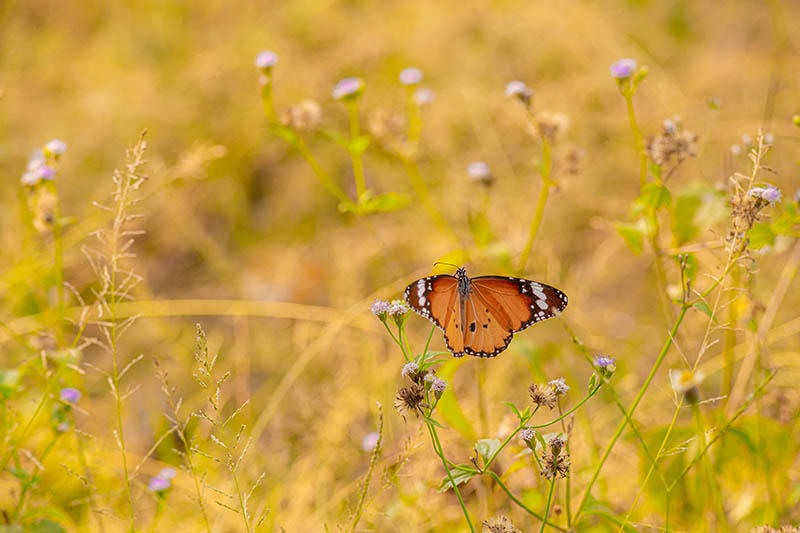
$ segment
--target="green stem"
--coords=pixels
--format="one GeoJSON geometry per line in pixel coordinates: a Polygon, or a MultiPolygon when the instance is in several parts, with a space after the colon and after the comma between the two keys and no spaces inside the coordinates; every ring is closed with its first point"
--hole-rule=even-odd
{"type": "Polygon", "coordinates": [[[51,185],[53,194],[55,195],[53,230],[53,239],[55,282],[55,286],[57,299],[56,316],[57,320],[56,335],[57,344],[60,349],[64,347],[65,296],[64,291],[64,274],[63,251],[63,229],[59,204],[59,198],[57,188],[54,182],[51,185]]]}
{"type": "Polygon", "coordinates": [[[431,329],[430,333],[427,339],[423,353],[422,361],[420,362],[424,363],[428,352],[428,350],[431,340],[436,328],[436,326],[432,326],[431,329]]]}
{"type": "Polygon", "coordinates": [[[412,186],[423,207],[426,211],[440,232],[459,243],[459,237],[446,221],[444,217],[431,198],[425,182],[415,161],[405,156],[401,156],[407,175],[412,186]]]}
{"type": "MultiPolygon", "coordinates": [[[[23,508],[26,495],[31,487],[33,486],[33,480],[38,470],[38,466],[34,466],[34,467],[29,480],[24,484],[19,496],[18,501],[12,516],[12,523],[16,522],[23,508]]],[[[55,433],[49,444],[38,459],[40,465],[46,458],[55,445],[61,433],[55,433]]]]}
{"type": "Polygon", "coordinates": [[[495,482],[499,484],[501,488],[513,502],[527,512],[527,513],[550,526],[560,531],[568,531],[568,530],[547,520],[541,515],[528,507],[508,489],[499,476],[493,471],[484,472],[489,475],[495,482]]]}
{"type": "MultiPolygon", "coordinates": [[[[351,156],[356,189],[357,202],[361,200],[362,196],[366,191],[366,183],[362,155],[360,151],[356,152],[351,146],[348,150],[351,156]]],[[[359,112],[359,104],[358,99],[350,99],[345,102],[347,107],[351,142],[360,137],[359,112]]]]}
{"type": "Polygon", "coordinates": [[[634,108],[632,99],[634,95],[629,91],[624,91],[623,95],[626,101],[626,104],[630,126],[634,137],[637,154],[640,156],[640,171],[639,175],[640,189],[643,188],[646,183],[647,177],[647,156],[645,152],[643,138],[635,117],[634,108]]]}
{"type": "MultiPolygon", "coordinates": [[[[557,477],[556,473],[553,473],[553,478],[551,482],[550,488],[546,505],[545,510],[543,515],[546,520],[548,518],[552,501],[552,498],[554,491],[556,483],[557,477]]],[[[540,529],[540,533],[544,532],[546,525],[545,520],[543,520],[540,529]]]]}
{"type": "Polygon", "coordinates": [[[273,91],[271,79],[271,73],[264,75],[269,76],[269,80],[265,83],[261,83],[261,98],[266,118],[271,124],[277,121],[277,115],[274,107],[273,96],[273,91]]]}
{"type": "Polygon", "coordinates": [[[591,492],[591,489],[596,481],[604,464],[628,423],[650,385],[668,352],[672,344],[674,337],[686,314],[688,307],[684,305],[649,374],[640,389],[631,406],[627,411],[626,417],[621,421],[616,431],[601,457],[587,486],[581,501],[576,512],[575,517],[576,521],[586,503],[591,492]]]}
{"type": "Polygon", "coordinates": [[[331,177],[321,166],[311,152],[303,139],[298,136],[293,145],[305,160],[317,177],[325,189],[344,204],[349,205],[353,203],[349,196],[337,185],[331,177]]]}
{"type": "Polygon", "coordinates": [[[435,429],[432,424],[426,421],[426,425],[430,433],[435,453],[439,456],[446,471],[449,480],[456,494],[469,528],[472,533],[476,532],[471,521],[459,489],[455,482],[446,459],[435,429]]]}
{"type": "Polygon", "coordinates": [[[551,149],[550,144],[546,136],[542,136],[542,161],[541,165],[542,185],[539,194],[534,214],[529,231],[528,238],[521,254],[520,263],[518,270],[520,274],[524,273],[533,244],[541,224],[550,189],[553,183],[550,178],[552,163],[551,149]]]}
{"type": "MultiPolygon", "coordinates": [[[[719,490],[715,480],[711,465],[707,455],[704,455],[702,462],[711,497],[711,503],[719,524],[724,525],[723,530],[729,530],[727,519],[720,498],[719,490]]],[[[705,435],[706,434],[701,412],[697,403],[692,406],[696,423],[698,440],[700,445],[701,451],[705,449],[706,440],[705,435]]]]}

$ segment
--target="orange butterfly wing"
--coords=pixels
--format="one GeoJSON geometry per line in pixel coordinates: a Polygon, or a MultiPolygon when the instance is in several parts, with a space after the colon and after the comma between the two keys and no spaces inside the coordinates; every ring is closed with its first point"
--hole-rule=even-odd
{"type": "Polygon", "coordinates": [[[420,279],[412,283],[405,289],[404,296],[405,300],[414,311],[432,322],[440,329],[444,331],[444,336],[447,347],[454,355],[461,356],[464,351],[464,341],[460,300],[458,296],[458,282],[456,277],[449,275],[438,275],[420,279]]]}
{"type": "MultiPolygon", "coordinates": [[[[568,300],[566,295],[558,289],[538,282],[519,278],[495,276],[482,276],[469,279],[469,291],[462,301],[458,289],[458,278],[450,275],[439,275],[417,280],[406,288],[404,296],[410,307],[444,331],[446,345],[454,356],[461,357],[465,353],[480,357],[494,357],[507,348],[514,334],[540,321],[556,316],[566,308],[568,300]]],[[[461,269],[459,275],[466,277],[461,269]]]]}

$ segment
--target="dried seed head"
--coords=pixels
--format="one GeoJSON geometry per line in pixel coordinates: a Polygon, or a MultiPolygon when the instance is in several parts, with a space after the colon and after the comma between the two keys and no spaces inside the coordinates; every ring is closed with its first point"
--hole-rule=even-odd
{"type": "Polygon", "coordinates": [[[543,385],[533,384],[529,387],[529,391],[532,402],[539,407],[544,406],[553,409],[556,404],[556,395],[551,385],[543,385]]]}
{"type": "Polygon", "coordinates": [[[521,533],[521,531],[514,526],[510,519],[502,515],[497,515],[496,517],[485,520],[482,524],[482,533],[521,533]]]}
{"type": "Polygon", "coordinates": [[[556,142],[565,132],[569,125],[569,119],[565,114],[547,111],[544,111],[537,114],[535,119],[536,125],[533,134],[538,137],[542,138],[546,138],[552,143],[556,142]]]}
{"type": "Polygon", "coordinates": [[[298,131],[313,131],[317,129],[322,121],[322,110],[319,104],[313,100],[305,100],[299,104],[289,107],[282,112],[279,118],[280,123],[298,131]]]}
{"type": "Polygon", "coordinates": [[[542,470],[541,474],[548,479],[552,479],[557,474],[563,478],[568,476],[570,465],[570,459],[566,452],[562,454],[563,449],[565,442],[561,437],[555,437],[549,441],[549,450],[544,453],[542,457],[542,470]]]}
{"type": "Polygon", "coordinates": [[[662,132],[659,136],[651,136],[647,138],[645,147],[647,155],[653,162],[662,167],[662,177],[669,177],[686,158],[696,156],[697,146],[697,135],[690,131],[684,130],[680,118],[676,116],[664,121],[662,132]]]}
{"type": "Polygon", "coordinates": [[[414,414],[418,416],[420,407],[424,399],[424,387],[415,383],[410,386],[399,389],[395,398],[394,405],[400,414],[404,416],[408,412],[414,412],[414,414]]]}

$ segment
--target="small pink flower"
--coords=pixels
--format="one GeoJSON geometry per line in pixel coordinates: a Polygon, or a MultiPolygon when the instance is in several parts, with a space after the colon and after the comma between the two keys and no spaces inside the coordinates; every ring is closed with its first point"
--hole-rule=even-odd
{"type": "Polygon", "coordinates": [[[626,79],[632,76],[638,66],[635,60],[629,58],[625,58],[617,61],[610,66],[610,72],[612,77],[618,79],[626,79]]]}

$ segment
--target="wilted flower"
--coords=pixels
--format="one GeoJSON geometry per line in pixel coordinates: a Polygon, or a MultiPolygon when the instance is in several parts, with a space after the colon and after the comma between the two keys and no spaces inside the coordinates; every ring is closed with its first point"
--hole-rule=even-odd
{"type": "Polygon", "coordinates": [[[467,168],[467,174],[472,180],[485,186],[488,186],[492,184],[494,180],[493,176],[489,167],[485,162],[481,161],[470,162],[467,168]]]}
{"type": "Polygon", "coordinates": [[[670,380],[673,389],[678,396],[684,396],[689,403],[696,403],[699,399],[699,386],[704,380],[705,375],[700,369],[694,372],[688,371],[684,371],[670,370],[670,380]]]}
{"type": "Polygon", "coordinates": [[[683,129],[680,117],[676,117],[664,121],[661,135],[648,137],[645,146],[646,153],[653,162],[663,167],[663,177],[669,177],[675,170],[687,157],[696,155],[697,134],[683,129]]]}
{"type": "Polygon", "coordinates": [[[548,139],[552,144],[565,132],[569,125],[569,119],[565,114],[546,111],[544,111],[536,115],[536,125],[534,129],[533,134],[539,137],[548,139]]]}
{"type": "Polygon", "coordinates": [[[770,145],[774,144],[774,134],[770,132],[769,132],[764,135],[764,143],[768,145],[770,145]]]}
{"type": "Polygon", "coordinates": [[[734,145],[731,145],[730,150],[732,155],[736,156],[740,154],[742,150],[740,145],[736,144],[732,144],[734,145]]]}
{"type": "Polygon", "coordinates": [[[380,436],[378,432],[373,431],[368,433],[363,437],[362,441],[361,446],[364,451],[369,452],[373,451],[377,445],[380,436]]]}
{"type": "Polygon", "coordinates": [[[428,105],[433,102],[434,98],[434,93],[431,89],[427,88],[417,88],[414,93],[414,102],[420,107],[428,105]]]}
{"type": "Polygon", "coordinates": [[[386,315],[390,313],[392,307],[389,301],[385,299],[376,298],[375,302],[371,306],[371,311],[382,320],[385,320],[386,315]]]}
{"type": "Polygon", "coordinates": [[[411,379],[413,381],[417,381],[417,377],[419,372],[419,367],[417,363],[413,362],[409,362],[403,366],[401,372],[401,376],[411,379]]]}
{"type": "Polygon", "coordinates": [[[395,407],[401,415],[405,415],[407,412],[411,411],[418,415],[419,408],[424,399],[424,387],[415,383],[410,386],[399,389],[395,398],[394,403],[395,407]]]}
{"type": "Polygon", "coordinates": [[[533,95],[533,92],[523,81],[515,80],[508,83],[505,90],[505,95],[508,97],[516,97],[527,106],[529,105],[533,95]]]}
{"type": "Polygon", "coordinates": [[[280,123],[299,131],[312,131],[318,128],[322,120],[322,110],[319,104],[313,100],[305,100],[299,104],[289,107],[282,112],[279,119],[280,123]]]}
{"type": "Polygon", "coordinates": [[[538,406],[545,406],[552,409],[556,406],[556,395],[551,385],[542,385],[532,384],[529,388],[529,392],[533,403],[538,406]]]}
{"type": "Polygon", "coordinates": [[[782,197],[781,191],[777,188],[771,185],[753,187],[749,192],[749,196],[760,198],[766,201],[771,205],[773,205],[781,201],[782,197]]]}
{"type": "Polygon", "coordinates": [[[570,388],[565,382],[565,378],[559,378],[551,381],[547,384],[552,388],[554,394],[558,397],[566,395],[570,388]]]}
{"type": "Polygon", "coordinates": [[[255,67],[264,70],[269,69],[275,66],[278,62],[278,55],[274,52],[265,50],[258,53],[255,59],[255,67]]]}
{"type": "Polygon", "coordinates": [[[515,527],[510,519],[503,515],[498,515],[494,518],[485,520],[482,524],[482,533],[521,533],[521,531],[515,527]]]}
{"type": "Polygon", "coordinates": [[[629,58],[625,58],[617,61],[610,65],[610,73],[613,78],[620,79],[626,79],[632,76],[638,66],[635,60],[629,58]]]}
{"type": "Polygon", "coordinates": [[[544,453],[542,457],[542,475],[549,479],[553,478],[558,473],[562,478],[568,476],[570,465],[570,458],[566,453],[562,454],[561,453],[566,441],[560,437],[554,437],[548,442],[549,446],[549,450],[544,453]]]}
{"type": "Polygon", "coordinates": [[[56,156],[60,156],[62,154],[66,151],[67,147],[66,143],[58,139],[52,139],[45,145],[45,149],[52,154],[56,156]]]}
{"type": "Polygon", "coordinates": [[[447,383],[445,380],[438,378],[434,378],[431,383],[430,389],[438,400],[447,388],[447,383]]]}
{"type": "Polygon", "coordinates": [[[82,393],[76,388],[69,387],[61,389],[60,393],[60,397],[63,402],[70,403],[76,403],[82,398],[82,393]]]}
{"type": "Polygon", "coordinates": [[[333,99],[341,100],[358,96],[363,92],[365,85],[363,79],[356,77],[350,77],[342,79],[338,82],[332,92],[333,99]]]}
{"type": "Polygon", "coordinates": [[[421,82],[423,77],[422,72],[418,69],[413,67],[409,67],[402,70],[398,77],[399,82],[403,85],[415,85],[421,82]]]}

